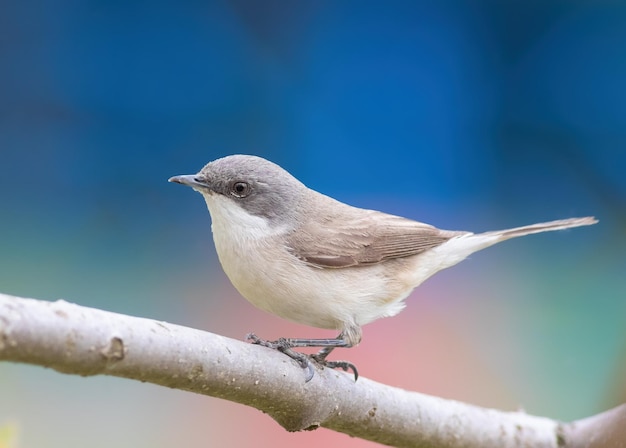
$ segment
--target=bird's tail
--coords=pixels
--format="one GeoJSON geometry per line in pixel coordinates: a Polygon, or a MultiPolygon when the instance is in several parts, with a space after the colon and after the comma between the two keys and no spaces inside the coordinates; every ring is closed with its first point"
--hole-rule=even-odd
{"type": "Polygon", "coordinates": [[[515,228],[474,234],[470,232],[458,234],[438,246],[419,255],[419,269],[415,269],[414,285],[416,286],[432,275],[441,270],[455,265],[473,253],[509,239],[531,234],[564,229],[595,224],[597,220],[593,217],[585,217],[581,218],[573,218],[529,225],[515,228]]]}
{"type": "Polygon", "coordinates": [[[541,232],[552,231],[584,226],[593,225],[599,221],[593,217],[584,217],[582,218],[573,218],[534,224],[515,228],[497,231],[491,231],[479,234],[486,236],[495,236],[497,240],[493,243],[504,241],[513,238],[541,232]]]}

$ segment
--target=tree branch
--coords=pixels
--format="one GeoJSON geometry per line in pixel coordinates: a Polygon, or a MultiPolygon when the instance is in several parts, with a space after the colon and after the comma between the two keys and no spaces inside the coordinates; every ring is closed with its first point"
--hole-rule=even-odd
{"type": "Polygon", "coordinates": [[[0,294],[0,360],[34,364],[54,369],[60,372],[85,376],[103,374],[133,379],[225,399],[254,407],[268,414],[289,431],[314,429],[321,426],[361,438],[399,447],[516,447],[617,446],[625,440],[623,429],[626,416],[626,406],[577,422],[566,424],[520,412],[503,412],[398,389],[361,378],[355,383],[351,374],[319,368],[311,382],[305,383],[303,370],[291,359],[276,351],[202,331],[162,322],[118,314],[80,306],[63,301],[49,302],[0,294]],[[603,430],[603,445],[594,445],[599,427],[603,430]],[[610,445],[612,434],[616,434],[615,445],[610,445]]]}

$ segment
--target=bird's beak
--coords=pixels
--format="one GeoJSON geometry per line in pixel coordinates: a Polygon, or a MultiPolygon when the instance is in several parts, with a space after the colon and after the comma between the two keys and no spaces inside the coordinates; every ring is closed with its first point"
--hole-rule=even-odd
{"type": "Polygon", "coordinates": [[[180,176],[175,176],[168,179],[169,182],[178,183],[184,185],[189,186],[195,189],[208,189],[210,188],[208,184],[202,181],[202,178],[199,178],[198,175],[178,175],[180,176]]]}

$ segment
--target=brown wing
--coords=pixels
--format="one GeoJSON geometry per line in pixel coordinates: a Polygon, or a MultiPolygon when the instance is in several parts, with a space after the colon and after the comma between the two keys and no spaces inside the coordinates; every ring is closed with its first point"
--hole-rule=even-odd
{"type": "Polygon", "coordinates": [[[330,217],[318,218],[315,223],[304,226],[299,231],[290,236],[288,245],[294,255],[312,265],[321,268],[338,268],[374,264],[390,259],[412,256],[437,246],[455,236],[467,232],[454,232],[440,230],[430,225],[400,217],[370,210],[356,209],[348,212],[344,208],[343,212],[330,217]]]}

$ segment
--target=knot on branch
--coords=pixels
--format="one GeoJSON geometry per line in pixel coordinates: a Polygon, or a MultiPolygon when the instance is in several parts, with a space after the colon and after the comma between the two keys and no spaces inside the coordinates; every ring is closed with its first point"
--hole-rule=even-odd
{"type": "Polygon", "coordinates": [[[119,337],[115,336],[109,340],[109,344],[104,348],[100,352],[107,362],[117,362],[123,360],[125,356],[125,348],[123,340],[119,337]]]}

